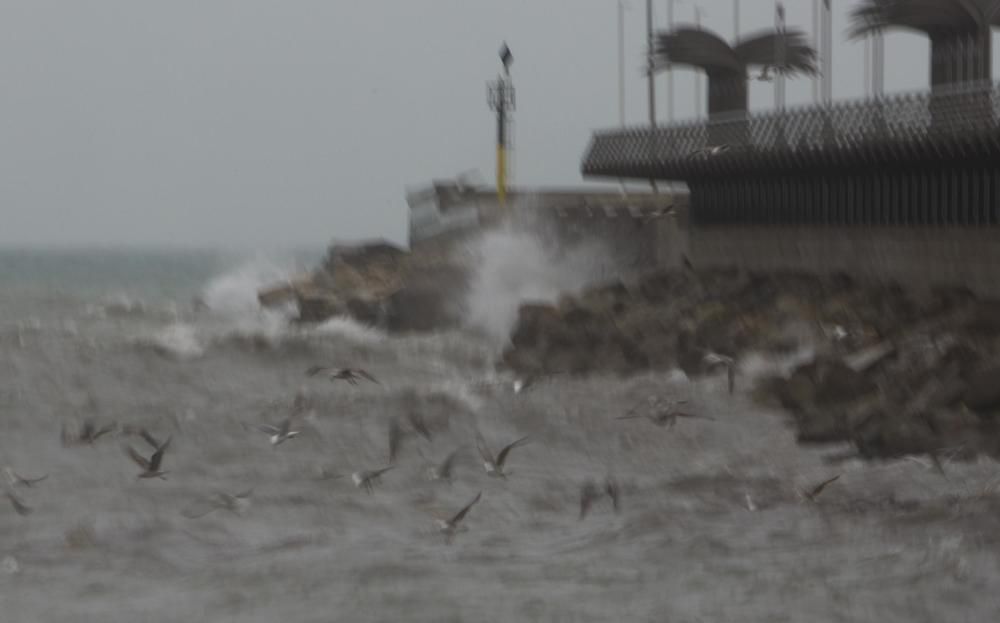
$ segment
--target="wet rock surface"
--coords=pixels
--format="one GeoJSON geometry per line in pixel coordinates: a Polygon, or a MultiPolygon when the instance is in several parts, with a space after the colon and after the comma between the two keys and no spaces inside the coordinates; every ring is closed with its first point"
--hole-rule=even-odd
{"type": "Polygon", "coordinates": [[[296,322],[314,325],[336,316],[348,316],[366,325],[379,327],[396,332],[421,332],[453,327],[460,319],[460,303],[468,285],[467,264],[460,255],[456,257],[446,247],[427,247],[409,252],[384,241],[332,246],[320,267],[309,274],[260,290],[258,300],[262,307],[280,307],[294,302],[297,310],[296,322]]]}
{"type": "MultiPolygon", "coordinates": [[[[704,272],[658,272],[629,283],[616,282],[560,299],[557,304],[523,304],[502,363],[520,374],[533,375],[680,369],[691,379],[719,373],[731,361],[737,371],[750,356],[795,361],[782,373],[753,377],[753,399],[786,412],[801,444],[850,444],[853,449],[845,455],[874,459],[924,454],[936,461],[1000,453],[1000,303],[980,300],[966,291],[936,290],[918,295],[893,285],[863,284],[844,276],[822,277],[797,274],[748,275],[730,271],[704,272]]],[[[736,384],[751,382],[752,373],[736,373],[736,384]]]]}

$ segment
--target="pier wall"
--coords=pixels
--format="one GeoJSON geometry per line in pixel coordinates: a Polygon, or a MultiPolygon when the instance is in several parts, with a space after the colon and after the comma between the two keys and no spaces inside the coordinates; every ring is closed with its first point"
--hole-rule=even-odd
{"type": "Polygon", "coordinates": [[[696,267],[739,267],[747,270],[768,271],[788,270],[821,273],[842,272],[858,278],[897,282],[904,286],[917,289],[940,286],[965,287],[983,296],[1000,296],[1000,233],[996,229],[968,227],[895,227],[873,228],[841,227],[786,227],[721,226],[706,228],[692,228],[687,231],[689,258],[696,267]]]}

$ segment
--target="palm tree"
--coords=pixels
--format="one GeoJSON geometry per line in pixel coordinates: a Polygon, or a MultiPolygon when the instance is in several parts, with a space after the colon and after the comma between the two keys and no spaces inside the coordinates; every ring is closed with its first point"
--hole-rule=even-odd
{"type": "Polygon", "coordinates": [[[784,75],[816,72],[816,51],[808,44],[806,34],[794,28],[783,32],[763,31],[740,40],[732,46],[719,36],[708,30],[692,27],[681,27],[668,32],[659,32],[654,53],[654,71],[665,68],[669,64],[688,65],[704,71],[708,77],[708,111],[710,119],[718,119],[720,115],[744,117],[748,109],[748,73],[751,67],[762,67],[761,77],[765,79],[774,72],[784,75]]]}
{"type": "Polygon", "coordinates": [[[931,82],[932,90],[965,82],[991,80],[991,26],[1000,25],[1000,0],[864,0],[852,13],[851,36],[860,37],[874,31],[896,28],[915,30],[926,34],[931,42],[931,82]]]}

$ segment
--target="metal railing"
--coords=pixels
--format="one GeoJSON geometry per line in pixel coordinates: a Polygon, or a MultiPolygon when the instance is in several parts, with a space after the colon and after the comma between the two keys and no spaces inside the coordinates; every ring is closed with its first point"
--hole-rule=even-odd
{"type": "Polygon", "coordinates": [[[666,167],[713,153],[712,147],[726,146],[725,157],[732,157],[744,152],[755,153],[861,147],[867,144],[910,142],[985,133],[996,134],[1000,117],[1000,84],[986,82],[922,92],[900,94],[874,99],[841,102],[828,106],[807,106],[760,114],[721,116],[707,122],[689,122],[656,128],[636,127],[595,133],[583,162],[583,173],[598,175],[635,168],[647,171],[651,168],[666,167]]]}

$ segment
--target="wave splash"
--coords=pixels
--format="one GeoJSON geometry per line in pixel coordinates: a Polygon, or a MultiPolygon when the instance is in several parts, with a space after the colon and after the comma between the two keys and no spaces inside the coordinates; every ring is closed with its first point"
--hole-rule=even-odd
{"type": "Polygon", "coordinates": [[[555,303],[560,294],[577,292],[606,272],[609,256],[604,245],[596,241],[560,248],[547,245],[539,238],[527,232],[511,230],[499,230],[484,234],[479,241],[478,252],[479,263],[473,277],[466,302],[466,325],[483,331],[492,339],[502,343],[507,340],[517,318],[518,306],[527,301],[555,303]]]}

